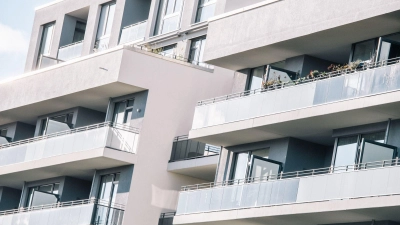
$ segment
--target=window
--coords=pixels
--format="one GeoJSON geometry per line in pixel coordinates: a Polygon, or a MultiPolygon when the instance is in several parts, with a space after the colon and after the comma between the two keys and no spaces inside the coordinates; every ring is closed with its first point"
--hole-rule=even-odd
{"type": "Polygon", "coordinates": [[[2,137],[6,137],[7,135],[7,129],[0,129],[0,136],[2,137]]]}
{"type": "Polygon", "coordinates": [[[26,203],[26,207],[38,206],[43,205],[57,203],[59,200],[59,183],[54,183],[52,184],[48,184],[29,188],[27,201],[26,203]]]}
{"type": "Polygon", "coordinates": [[[133,107],[134,103],[134,99],[128,99],[130,100],[126,100],[119,102],[115,103],[114,113],[113,116],[113,120],[112,118],[113,123],[124,124],[130,122],[130,121],[132,117],[133,107]]]}
{"type": "Polygon", "coordinates": [[[111,31],[114,18],[116,4],[117,3],[113,1],[102,5],[100,17],[99,22],[96,39],[95,49],[99,50],[103,50],[108,48],[109,39],[111,31]]]}
{"type": "Polygon", "coordinates": [[[73,38],[73,43],[78,42],[84,40],[84,38],[86,27],[86,23],[85,23],[78,21],[77,20],[76,25],[73,38]]]}
{"type": "Polygon", "coordinates": [[[394,156],[393,148],[391,146],[383,144],[384,142],[386,132],[384,131],[372,133],[356,135],[347,137],[341,137],[337,139],[337,143],[336,152],[334,156],[334,167],[342,167],[347,166],[348,169],[355,169],[353,165],[361,163],[376,162],[376,161],[391,160],[394,156]]]}
{"type": "Polygon", "coordinates": [[[359,60],[364,61],[375,60],[376,42],[375,38],[374,40],[370,40],[354,44],[353,47],[353,51],[352,60],[350,61],[355,61],[359,60]]]}
{"type": "Polygon", "coordinates": [[[207,20],[214,15],[215,8],[216,4],[216,0],[199,0],[199,3],[195,21],[196,23],[205,21],[207,20]]]}
{"type": "Polygon", "coordinates": [[[240,153],[235,154],[234,159],[234,164],[231,176],[232,180],[244,179],[260,177],[275,176],[275,177],[280,173],[282,163],[269,159],[269,147],[264,149],[256,150],[248,152],[240,153]]]}
{"type": "Polygon", "coordinates": [[[193,64],[203,66],[206,64],[204,63],[203,62],[203,58],[204,50],[206,42],[206,36],[204,36],[192,40],[191,46],[189,54],[189,62],[191,62],[193,64]]]}
{"type": "Polygon", "coordinates": [[[169,57],[173,57],[175,54],[176,44],[167,46],[161,48],[161,52],[158,54],[169,57]]]}
{"type": "Polygon", "coordinates": [[[50,54],[51,47],[55,22],[54,22],[44,25],[43,26],[42,36],[41,38],[39,50],[37,65],[39,66],[40,62],[41,62],[42,56],[49,56],[50,54]]]}
{"type": "Polygon", "coordinates": [[[155,35],[168,33],[169,32],[176,30],[178,30],[180,22],[181,17],[181,13],[183,5],[183,0],[160,0],[160,3],[158,13],[155,35]]]}
{"type": "Polygon", "coordinates": [[[111,174],[102,176],[99,189],[98,198],[104,204],[100,205],[97,205],[96,212],[95,220],[95,224],[100,225],[104,225],[119,224],[118,222],[121,218],[119,214],[122,213],[120,210],[112,208],[112,204],[115,203],[117,193],[119,184],[120,174],[116,173],[117,174],[111,174]]]}
{"type": "Polygon", "coordinates": [[[65,130],[66,127],[64,126],[55,126],[55,125],[60,123],[64,124],[68,126],[68,128],[71,128],[73,124],[73,113],[68,113],[66,114],[60,115],[52,117],[45,118],[41,120],[40,126],[39,135],[44,135],[56,132],[65,130]],[[50,124],[49,122],[50,120],[50,124]]]}

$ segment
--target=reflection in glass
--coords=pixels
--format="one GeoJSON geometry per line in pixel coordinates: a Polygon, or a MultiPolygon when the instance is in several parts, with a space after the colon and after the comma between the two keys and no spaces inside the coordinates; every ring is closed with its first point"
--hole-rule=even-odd
{"type": "Polygon", "coordinates": [[[357,147],[358,136],[353,136],[349,137],[339,138],[337,146],[335,160],[335,164],[334,162],[335,167],[353,165],[356,163],[356,159],[357,147]]]}
{"type": "MultiPolygon", "coordinates": [[[[361,163],[376,162],[385,160],[389,160],[393,159],[395,153],[396,147],[388,145],[375,143],[371,141],[365,141],[363,146],[362,153],[361,163]]],[[[373,163],[369,165],[371,166],[366,166],[367,168],[376,167],[380,167],[383,165],[380,163],[376,164],[373,163]]]]}
{"type": "Polygon", "coordinates": [[[256,68],[252,70],[252,73],[250,78],[250,82],[248,90],[253,90],[260,89],[262,86],[263,79],[265,71],[265,67],[263,66],[256,68]]]}
{"type": "Polygon", "coordinates": [[[204,64],[203,62],[203,58],[204,50],[206,42],[206,37],[204,36],[192,40],[189,56],[189,62],[191,62],[193,64],[202,66],[204,64]]]}
{"type": "Polygon", "coordinates": [[[375,54],[375,48],[376,50],[375,44],[375,40],[370,40],[368,41],[367,41],[355,44],[354,47],[353,57],[352,61],[358,61],[356,60],[367,61],[371,59],[372,59],[375,54]]]}
{"type": "Polygon", "coordinates": [[[257,157],[254,157],[253,160],[252,164],[251,177],[255,178],[260,177],[264,177],[272,175],[278,175],[278,174],[280,170],[280,164],[270,161],[269,160],[257,157]]]}
{"type": "Polygon", "coordinates": [[[248,154],[247,152],[245,153],[240,153],[236,155],[234,170],[232,179],[234,180],[239,179],[245,179],[246,177],[247,168],[248,164],[248,154]]]}

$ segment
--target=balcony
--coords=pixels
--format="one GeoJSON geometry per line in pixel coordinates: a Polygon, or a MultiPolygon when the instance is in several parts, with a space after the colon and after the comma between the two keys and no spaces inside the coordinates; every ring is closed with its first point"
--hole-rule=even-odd
{"type": "Polygon", "coordinates": [[[58,54],[58,59],[62,61],[67,61],[81,56],[82,49],[83,45],[83,41],[79,41],[65,46],[60,47],[58,54]]]}
{"type": "Polygon", "coordinates": [[[31,207],[5,211],[0,212],[0,224],[5,225],[19,224],[40,225],[49,225],[62,224],[69,225],[92,224],[104,225],[109,224],[113,224],[118,225],[122,224],[124,212],[124,205],[110,204],[106,201],[94,199],[89,199],[87,200],[81,200],[69,202],[65,202],[31,207]],[[108,211],[108,214],[101,214],[105,211],[108,211]]]}
{"type": "MultiPolygon", "coordinates": [[[[289,82],[282,82],[268,86],[264,89],[253,90],[224,96],[198,102],[195,112],[192,128],[189,137],[201,141],[226,146],[265,140],[266,134],[256,137],[254,132],[257,127],[271,132],[271,138],[290,136],[304,138],[301,134],[312,132],[319,133],[326,132],[330,129],[383,121],[390,118],[389,114],[397,118],[397,114],[389,113],[398,101],[392,98],[379,96],[383,94],[393,96],[400,88],[400,69],[399,58],[373,63],[366,63],[355,69],[351,69],[322,74],[308,79],[303,78],[289,82]],[[297,125],[298,129],[309,128],[300,132],[292,132],[290,127],[273,127],[274,131],[267,128],[267,124],[272,126],[272,123],[292,122],[301,119],[311,119],[317,115],[332,117],[336,116],[329,127],[318,127],[315,120],[305,122],[301,126],[297,125]],[[350,121],[348,115],[340,115],[336,113],[348,114],[352,107],[365,111],[370,107],[382,107],[383,104],[391,104],[374,117],[362,122],[355,120],[350,121]],[[243,132],[238,138],[237,134],[234,139],[227,136],[235,134],[240,131],[248,130],[252,134],[246,136],[243,132]],[[369,105],[361,105],[368,99],[369,105]],[[255,139],[245,139],[251,136],[255,139]],[[371,100],[378,97],[380,100],[371,100]],[[335,106],[343,104],[347,106],[335,106]],[[323,110],[319,108],[328,108],[323,110]],[[275,119],[266,119],[272,117],[275,119]]],[[[326,125],[331,121],[320,116],[326,125]]]]}
{"type": "Polygon", "coordinates": [[[92,149],[101,148],[105,147],[117,150],[131,153],[135,153],[138,136],[138,131],[137,129],[120,125],[115,125],[108,123],[97,124],[65,131],[50,134],[7,144],[0,145],[0,167],[9,165],[37,160],[76,152],[80,152],[92,149]]]}
{"type": "Polygon", "coordinates": [[[211,181],[214,179],[218,162],[219,155],[221,147],[211,145],[188,139],[188,136],[179,136],[174,139],[170,160],[168,166],[168,171],[189,176],[211,181]]]}
{"type": "MultiPolygon", "coordinates": [[[[340,167],[331,167],[312,170],[284,173],[258,178],[251,178],[244,180],[236,180],[219,183],[209,183],[182,187],[177,208],[177,216],[174,220],[175,224],[197,223],[212,224],[226,224],[224,223],[210,223],[220,221],[230,222],[234,221],[244,224],[250,224],[254,220],[266,222],[282,216],[289,220],[291,214],[301,215],[308,218],[303,223],[312,217],[316,220],[308,224],[316,224],[339,223],[340,218],[330,218],[318,217],[318,210],[327,210],[337,216],[343,205],[350,204],[342,201],[365,199],[364,204],[354,204],[354,209],[347,205],[347,210],[359,210],[363,208],[370,208],[385,207],[382,203],[370,198],[389,196],[395,196],[400,194],[400,184],[397,178],[400,174],[400,165],[397,158],[393,160],[380,161],[340,167]],[[326,207],[318,204],[331,204],[326,207]],[[301,206],[301,210],[293,208],[301,206]]],[[[386,211],[387,218],[397,218],[396,212],[386,211]]],[[[359,211],[359,219],[367,213],[359,211]]],[[[357,211],[347,211],[351,216],[357,211]]],[[[295,220],[284,224],[296,224],[295,220]]],[[[400,206],[397,201],[396,206],[400,206]]],[[[343,215],[347,213],[342,211],[343,215]]]]}
{"type": "Polygon", "coordinates": [[[122,28],[120,41],[119,44],[125,44],[125,43],[137,41],[142,40],[144,39],[147,26],[147,20],[138,23],[127,26],[123,28],[122,28]]]}
{"type": "Polygon", "coordinates": [[[59,59],[46,56],[42,55],[40,59],[40,61],[38,65],[38,69],[42,69],[48,67],[56,65],[65,61],[59,59]]]}

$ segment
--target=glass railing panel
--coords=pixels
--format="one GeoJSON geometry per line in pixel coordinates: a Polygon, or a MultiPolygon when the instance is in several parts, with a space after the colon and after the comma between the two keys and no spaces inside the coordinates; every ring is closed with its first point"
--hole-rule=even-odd
{"type": "Polygon", "coordinates": [[[0,145],[0,166],[8,165],[42,159],[65,154],[84,151],[92,149],[108,147],[114,149],[131,153],[135,153],[136,151],[139,135],[136,128],[132,130],[123,128],[109,127],[108,123],[104,123],[61,132],[16,142],[0,145]]]}
{"type": "Polygon", "coordinates": [[[308,107],[370,95],[377,94],[400,89],[400,63],[393,60],[394,64],[379,66],[373,65],[373,66],[351,71],[338,72],[328,75],[303,81],[298,84],[295,82],[283,83],[263,89],[244,92],[202,101],[199,102],[196,108],[193,122],[192,129],[196,129],[248,119],[308,107]]]}
{"type": "Polygon", "coordinates": [[[187,139],[187,136],[178,136],[180,137],[176,137],[173,143],[173,149],[172,149],[170,161],[175,161],[196,158],[203,157],[207,156],[218,155],[220,151],[221,147],[208,144],[192,140],[187,139]]]}
{"type": "Polygon", "coordinates": [[[83,40],[79,42],[73,43],[69,45],[61,47],[60,48],[58,52],[58,59],[65,61],[67,61],[81,56],[83,44],[83,40]]]}
{"type": "MultiPolygon", "coordinates": [[[[365,168],[360,167],[365,164],[357,164],[354,168],[361,168],[361,169],[338,173],[334,173],[332,167],[323,174],[313,175],[307,172],[307,176],[274,180],[260,179],[252,179],[244,183],[234,181],[218,183],[203,184],[183,187],[180,197],[177,215],[194,213],[264,206],[332,200],[396,194],[400,194],[400,166],[397,158],[394,160],[388,160],[376,162],[381,167],[365,168]]],[[[293,172],[281,175],[285,177],[293,172]]],[[[294,174],[300,174],[303,172],[299,171],[294,174]]]]}
{"type": "Polygon", "coordinates": [[[56,65],[61,62],[63,62],[63,61],[58,59],[46,56],[42,56],[44,55],[40,56],[40,62],[38,68],[39,69],[41,69],[55,65],[56,65]]]}
{"type": "Polygon", "coordinates": [[[98,52],[106,50],[109,48],[109,41],[110,37],[103,37],[101,38],[97,40],[96,40],[94,48],[94,52],[98,52]]]}
{"type": "Polygon", "coordinates": [[[145,36],[145,34],[147,26],[147,21],[143,21],[138,23],[137,23],[123,28],[121,32],[120,44],[124,44],[126,43],[135,41],[143,39],[145,36]]]}
{"type": "Polygon", "coordinates": [[[71,125],[66,123],[60,122],[53,120],[49,119],[47,123],[46,132],[45,134],[50,134],[63,131],[69,130],[71,129],[71,125]]]}
{"type": "Polygon", "coordinates": [[[0,146],[1,144],[5,144],[9,143],[9,139],[5,137],[0,136],[0,146]]]}

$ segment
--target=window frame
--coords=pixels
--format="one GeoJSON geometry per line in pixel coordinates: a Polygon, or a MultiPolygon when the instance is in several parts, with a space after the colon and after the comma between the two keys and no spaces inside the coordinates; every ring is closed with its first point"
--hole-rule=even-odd
{"type": "MultiPolygon", "coordinates": [[[[202,0],[198,0],[198,2],[197,6],[195,19],[194,24],[199,23],[207,21],[210,18],[206,18],[208,19],[201,21],[197,19],[201,19],[199,17],[199,13],[201,9],[210,5],[218,3],[217,2],[217,0],[211,0],[206,3],[201,4],[202,0]]],[[[214,11],[214,16],[215,14],[215,9],[214,11]]]]}
{"type": "MultiPolygon", "coordinates": [[[[100,15],[98,20],[98,24],[96,34],[96,41],[97,41],[110,37],[110,34],[107,35],[106,33],[108,25],[109,19],[110,9],[112,5],[115,5],[116,8],[116,1],[111,1],[105,3],[100,6],[101,7],[100,11],[100,15]],[[107,10],[104,21],[105,21],[102,28],[102,32],[100,36],[98,32],[100,28],[101,12],[102,14],[103,7],[107,7],[106,11],[107,10]]],[[[115,17],[115,14],[114,15],[115,17]]]]}
{"type": "Polygon", "coordinates": [[[52,21],[54,22],[51,22],[41,25],[42,30],[41,32],[41,36],[39,44],[39,48],[38,50],[36,67],[39,67],[41,63],[43,55],[44,56],[50,56],[51,52],[54,35],[55,25],[56,25],[56,21],[52,21]],[[41,52],[42,50],[45,31],[45,29],[50,28],[48,27],[53,27],[53,29],[51,31],[48,53],[43,53],[41,52]]]}
{"type": "Polygon", "coordinates": [[[57,199],[57,202],[61,201],[60,200],[60,193],[57,194],[53,194],[55,185],[58,185],[58,192],[60,188],[60,182],[53,182],[55,183],[51,183],[39,185],[28,187],[28,195],[26,198],[25,207],[31,207],[31,206],[33,199],[34,193],[35,191],[42,192],[44,191],[39,191],[40,187],[46,186],[50,186],[51,184],[51,194],[50,192],[46,192],[46,193],[55,195],[57,199]],[[31,192],[32,189],[32,194],[31,192]]]}
{"type": "MultiPolygon", "coordinates": [[[[334,149],[332,157],[331,167],[334,168],[335,168],[337,153],[338,143],[340,138],[345,138],[350,137],[357,136],[356,148],[356,152],[354,160],[354,165],[359,164],[362,158],[363,150],[364,146],[364,142],[372,142],[375,144],[380,145],[378,144],[383,144],[387,145],[386,140],[384,140],[384,143],[380,143],[375,141],[367,140],[366,140],[362,137],[365,135],[377,133],[385,132],[385,137],[387,134],[387,130],[381,129],[383,130],[378,130],[370,132],[365,133],[361,133],[343,136],[337,137],[336,138],[334,146],[334,149]]],[[[397,150],[396,153],[397,155],[397,150]]]]}
{"type": "Polygon", "coordinates": [[[116,124],[118,123],[114,120],[118,119],[116,112],[117,108],[116,105],[120,103],[125,103],[124,108],[123,123],[121,124],[128,124],[126,123],[130,122],[131,118],[128,119],[127,116],[128,115],[127,111],[132,110],[132,115],[133,113],[133,111],[135,102],[135,98],[127,98],[129,99],[120,100],[122,101],[117,101],[112,104],[114,104],[112,117],[111,119],[112,123],[116,124]],[[128,106],[130,100],[131,101],[133,102],[132,106],[128,106]]]}
{"type": "Polygon", "coordinates": [[[69,125],[73,126],[74,112],[67,112],[69,113],[65,113],[53,116],[49,116],[44,118],[40,120],[39,136],[43,136],[46,135],[48,124],[49,120],[59,117],[65,116],[65,121],[62,123],[65,123],[69,125]],[[68,121],[71,116],[71,124],[68,123],[68,121]]]}
{"type": "Polygon", "coordinates": [[[158,19],[160,20],[156,19],[157,22],[155,28],[155,35],[160,35],[175,31],[180,29],[181,21],[182,17],[182,13],[184,6],[185,0],[182,0],[182,4],[181,8],[177,12],[176,9],[176,5],[178,0],[160,0],[159,5],[160,3],[158,12],[157,17],[161,17],[158,19]],[[171,31],[165,32],[163,32],[163,31],[165,20],[172,18],[178,16],[178,21],[177,29],[171,31]],[[174,4],[172,13],[168,14],[167,13],[168,3],[169,5],[170,1],[174,4]]]}
{"type": "Polygon", "coordinates": [[[204,51],[205,46],[207,38],[207,35],[202,35],[204,36],[197,37],[190,40],[191,41],[190,46],[188,58],[189,63],[196,65],[205,64],[202,60],[202,62],[200,62],[200,58],[202,50],[204,51]],[[194,53],[198,52],[192,50],[199,49],[199,53],[196,59],[191,60],[193,53],[194,53]],[[198,48],[196,44],[194,44],[198,41],[200,41],[200,45],[198,48]]]}

